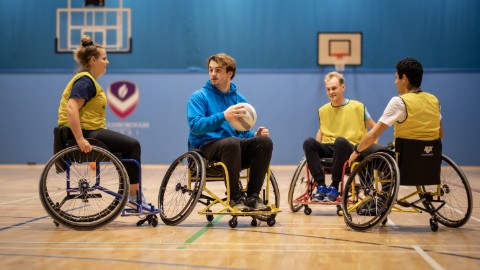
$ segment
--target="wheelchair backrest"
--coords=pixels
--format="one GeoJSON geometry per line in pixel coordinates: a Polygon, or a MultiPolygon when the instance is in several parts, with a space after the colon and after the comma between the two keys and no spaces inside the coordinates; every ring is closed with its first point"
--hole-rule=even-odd
{"type": "Polygon", "coordinates": [[[442,144],[440,139],[428,141],[414,140],[411,139],[395,138],[395,149],[397,162],[400,170],[400,185],[408,185],[412,186],[421,185],[433,185],[440,184],[440,176],[442,157],[442,144]]]}

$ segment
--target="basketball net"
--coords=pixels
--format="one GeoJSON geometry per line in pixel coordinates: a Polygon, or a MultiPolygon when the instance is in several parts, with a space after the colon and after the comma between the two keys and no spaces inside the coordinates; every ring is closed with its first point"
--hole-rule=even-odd
{"type": "Polygon", "coordinates": [[[331,55],[333,55],[335,70],[340,72],[343,71],[344,71],[346,62],[348,58],[347,54],[341,53],[336,53],[331,55]]]}

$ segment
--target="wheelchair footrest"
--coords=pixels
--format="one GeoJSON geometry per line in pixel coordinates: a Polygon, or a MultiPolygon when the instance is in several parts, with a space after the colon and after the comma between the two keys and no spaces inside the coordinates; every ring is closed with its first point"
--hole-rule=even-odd
{"type": "Polygon", "coordinates": [[[272,209],[274,210],[266,211],[251,211],[247,212],[235,211],[228,212],[230,211],[211,212],[198,212],[198,214],[209,215],[226,215],[245,216],[265,215],[274,215],[282,211],[279,209],[272,209]]]}
{"type": "Polygon", "coordinates": [[[121,217],[122,216],[132,216],[149,215],[153,215],[161,213],[159,209],[155,209],[152,211],[138,211],[138,209],[130,208],[124,208],[122,211],[121,217]]]}

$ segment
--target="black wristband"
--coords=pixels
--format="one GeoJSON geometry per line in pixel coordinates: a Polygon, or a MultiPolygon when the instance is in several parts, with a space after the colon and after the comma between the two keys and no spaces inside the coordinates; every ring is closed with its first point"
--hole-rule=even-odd
{"type": "Polygon", "coordinates": [[[358,151],[358,144],[354,146],[354,152],[358,154],[361,154],[361,151],[358,151]]]}

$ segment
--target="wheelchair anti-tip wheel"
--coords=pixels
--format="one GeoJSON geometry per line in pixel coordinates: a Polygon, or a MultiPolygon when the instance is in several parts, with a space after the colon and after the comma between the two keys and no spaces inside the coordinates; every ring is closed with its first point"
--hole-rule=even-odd
{"type": "MultiPolygon", "coordinates": [[[[438,210],[433,216],[431,222],[430,220],[432,231],[435,226],[431,223],[436,220],[441,224],[448,227],[457,228],[463,226],[469,219],[471,215],[473,207],[473,201],[471,188],[465,175],[458,165],[452,160],[443,154],[442,159],[440,178],[441,183],[439,187],[441,196],[435,199],[445,202],[445,205],[438,210]]],[[[438,186],[436,185],[432,185],[428,186],[419,186],[418,188],[423,192],[429,192],[436,193],[438,186]]],[[[423,203],[427,209],[429,203],[426,199],[423,203]]]]}
{"type": "Polygon", "coordinates": [[[39,193],[41,202],[48,215],[53,219],[55,224],[60,224],[76,230],[91,230],[99,228],[107,224],[120,215],[128,199],[129,189],[129,183],[128,176],[123,165],[118,158],[108,151],[96,146],[92,146],[92,151],[86,154],[81,152],[78,146],[72,146],[60,151],[49,160],[42,173],[39,184],[39,193]]]}
{"type": "Polygon", "coordinates": [[[158,199],[161,218],[166,225],[177,225],[187,218],[194,208],[201,195],[205,180],[206,170],[204,161],[200,154],[194,151],[189,151],[179,157],[171,164],[166,173],[161,184],[158,199]]]}
{"type": "Polygon", "coordinates": [[[345,222],[351,228],[358,231],[366,231],[383,222],[386,218],[396,200],[399,187],[399,169],[393,157],[386,153],[375,153],[367,157],[356,166],[354,170],[350,175],[346,183],[342,199],[342,209],[345,222]]]}

